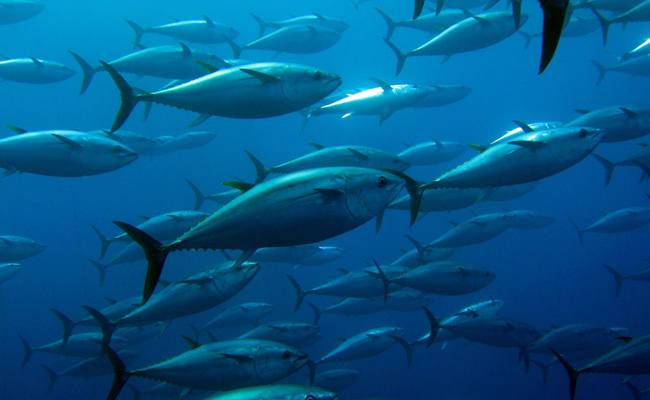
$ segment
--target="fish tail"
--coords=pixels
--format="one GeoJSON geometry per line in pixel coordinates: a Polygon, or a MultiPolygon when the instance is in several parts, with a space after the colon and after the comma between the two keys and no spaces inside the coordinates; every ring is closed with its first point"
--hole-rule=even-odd
{"type": "Polygon", "coordinates": [[[120,128],[126,120],[135,106],[140,100],[134,90],[118,72],[111,66],[107,63],[100,60],[100,62],[109,74],[120,91],[121,99],[121,105],[113,125],[111,128],[110,133],[114,132],[120,128]]]}
{"type": "Polygon", "coordinates": [[[87,260],[92,263],[97,269],[99,273],[99,286],[102,286],[104,281],[107,267],[106,265],[94,260],[90,259],[87,260]]]}
{"type": "Polygon", "coordinates": [[[431,346],[435,340],[436,337],[440,328],[440,325],[431,312],[426,307],[422,306],[422,308],[424,311],[429,321],[431,328],[431,330],[427,344],[427,348],[431,346]]]}
{"type": "Polygon", "coordinates": [[[424,258],[425,252],[424,254],[425,249],[424,248],[417,240],[412,237],[408,235],[405,235],[408,240],[414,245],[417,251],[418,255],[417,261],[423,264],[425,263],[424,258]]]}
{"type": "Polygon", "coordinates": [[[237,44],[231,39],[227,37],[222,35],[222,37],[230,46],[233,52],[233,58],[235,59],[239,59],[243,48],[237,44]]]}
{"type": "Polygon", "coordinates": [[[642,169],[646,176],[650,175],[650,167],[636,160],[633,160],[633,161],[636,165],[642,169]]]}
{"type": "Polygon", "coordinates": [[[114,350],[109,347],[106,343],[97,341],[102,347],[113,367],[114,371],[114,381],[106,400],[112,400],[116,399],[122,389],[132,375],[126,369],[125,365],[114,350]]]}
{"type": "Polygon", "coordinates": [[[88,312],[97,322],[101,328],[102,332],[102,344],[108,345],[110,343],[111,339],[116,327],[114,323],[110,322],[106,316],[99,311],[91,307],[87,306],[81,306],[84,310],[88,312]]]}
{"type": "Polygon", "coordinates": [[[407,359],[408,367],[410,367],[412,362],[413,356],[413,348],[407,341],[400,337],[392,335],[388,336],[403,347],[406,353],[407,359]]]}
{"type": "Polygon", "coordinates": [[[405,180],[406,182],[406,188],[411,198],[410,209],[411,215],[410,223],[412,227],[416,220],[421,206],[422,198],[424,190],[422,185],[418,182],[411,178],[407,175],[399,171],[387,169],[383,170],[387,172],[397,176],[405,180]]]}
{"type": "Polygon", "coordinates": [[[526,51],[529,47],[534,37],[539,36],[539,34],[532,34],[525,32],[521,30],[516,31],[523,36],[525,40],[525,49],[526,51]]]}
{"type": "Polygon", "coordinates": [[[570,388],[571,400],[575,399],[575,393],[577,384],[577,380],[579,376],[580,372],[573,368],[561,355],[551,348],[550,350],[554,353],[557,358],[567,371],[570,381],[570,388]]]}
{"type": "Polygon", "coordinates": [[[33,350],[27,341],[19,334],[18,335],[19,339],[20,339],[22,344],[23,344],[25,352],[21,367],[24,367],[29,360],[32,354],[33,354],[33,350]]]}
{"type": "Polygon", "coordinates": [[[41,365],[41,366],[45,371],[47,373],[50,380],[48,387],[47,393],[50,393],[59,375],[54,371],[48,367],[42,364],[41,365]]]}
{"type": "Polygon", "coordinates": [[[604,78],[607,71],[607,68],[603,66],[603,65],[592,59],[593,60],[589,60],[598,68],[599,73],[599,77],[596,86],[597,86],[601,83],[604,78]]]}
{"type": "Polygon", "coordinates": [[[404,53],[388,39],[384,37],[384,40],[388,45],[394,52],[397,58],[396,74],[394,75],[398,76],[402,70],[405,62],[408,56],[404,53]]]}
{"type": "Polygon", "coordinates": [[[521,363],[522,358],[524,361],[525,366],[526,370],[526,373],[528,373],[530,368],[530,359],[528,350],[524,347],[520,347],[519,361],[517,362],[521,363]]]}
{"type": "Polygon", "coordinates": [[[643,396],[643,393],[635,386],[630,382],[629,381],[624,384],[632,391],[632,392],[634,399],[635,400],[641,400],[643,396]]]}
{"type": "Polygon", "coordinates": [[[135,38],[133,43],[134,45],[133,49],[136,49],[140,44],[140,42],[145,31],[144,29],[134,22],[130,20],[125,20],[126,23],[133,29],[135,34],[135,38]]]}
{"type": "Polygon", "coordinates": [[[548,365],[545,364],[541,362],[534,360],[530,360],[541,369],[543,375],[544,383],[546,386],[548,383],[548,369],[549,369],[548,365]]]}
{"type": "Polygon", "coordinates": [[[392,18],[385,12],[376,6],[375,8],[380,14],[384,19],[387,25],[387,27],[386,40],[390,40],[394,31],[396,24],[392,18]]]}
{"type": "Polygon", "coordinates": [[[484,6],[483,10],[486,11],[495,6],[499,1],[500,0],[489,0],[485,6],[484,6]]]}
{"type": "Polygon", "coordinates": [[[188,183],[188,184],[194,193],[195,197],[195,202],[193,210],[197,211],[202,205],[205,202],[206,198],[202,193],[197,186],[187,179],[184,180],[188,183]]]}
{"type": "Polygon", "coordinates": [[[624,276],[617,271],[613,268],[607,265],[604,265],[607,270],[613,275],[616,282],[616,298],[618,298],[620,294],[622,287],[624,279],[624,276]]]}
{"type": "Polygon", "coordinates": [[[312,303],[310,302],[306,303],[311,307],[314,312],[315,316],[314,325],[318,325],[319,320],[322,314],[322,311],[316,306],[312,303]]]}
{"type": "Polygon", "coordinates": [[[599,12],[588,2],[586,2],[586,6],[590,8],[600,22],[602,28],[603,40],[603,45],[605,46],[607,42],[608,30],[611,23],[611,21],[606,18],[599,12]]]}
{"type": "Polygon", "coordinates": [[[285,274],[288,278],[294,287],[296,291],[297,297],[294,312],[298,311],[306,294],[307,294],[300,286],[294,278],[287,274],[285,274]]]}
{"type": "Polygon", "coordinates": [[[125,223],[117,221],[112,221],[123,230],[137,243],[143,248],[148,262],[148,266],[143,295],[142,304],[144,305],[151,296],[159,280],[164,264],[166,258],[170,250],[165,250],[163,245],[155,239],[146,233],[135,227],[125,223]]]}
{"type": "Polygon", "coordinates": [[[613,173],[615,165],[614,163],[601,156],[597,154],[592,153],[591,156],[592,156],[602,163],[606,171],[606,181],[605,186],[608,186],[611,180],[613,173]]]}
{"type": "Polygon", "coordinates": [[[573,225],[577,232],[579,236],[580,243],[582,246],[583,242],[583,232],[577,225],[574,221],[570,220],[568,221],[573,225]]]}
{"type": "Polygon", "coordinates": [[[140,400],[140,399],[142,395],[140,391],[132,385],[127,383],[126,385],[131,391],[133,396],[133,400],[140,400]]]}
{"type": "Polygon", "coordinates": [[[256,169],[256,179],[254,183],[255,184],[257,184],[263,182],[268,175],[268,171],[262,163],[254,156],[249,152],[245,150],[246,153],[249,158],[253,163],[256,169]]]}
{"type": "Polygon", "coordinates": [[[95,72],[97,70],[92,66],[80,56],[73,52],[69,50],[67,51],[73,56],[80,66],[82,68],[83,76],[82,82],[80,90],[79,95],[83,94],[87,89],[91,82],[95,72]]]}
{"type": "Polygon", "coordinates": [[[303,133],[312,115],[312,111],[318,108],[314,108],[314,109],[308,111],[305,109],[297,111],[297,113],[301,115],[303,117],[303,121],[301,126],[300,133],[301,134],[303,133]]]}
{"type": "Polygon", "coordinates": [[[61,347],[63,349],[67,343],[69,338],[71,335],[74,328],[76,324],[69,318],[61,312],[55,309],[51,308],[50,311],[55,314],[55,315],[61,322],[63,326],[63,335],[61,347]]]}
{"type": "Polygon", "coordinates": [[[113,241],[108,239],[95,227],[91,224],[91,227],[95,232],[99,238],[101,243],[100,258],[101,260],[104,257],[107,251],[108,247],[113,241]]]}
{"type": "Polygon", "coordinates": [[[268,24],[262,19],[260,17],[253,13],[249,13],[257,22],[259,26],[259,33],[258,38],[261,38],[264,34],[265,30],[268,28],[268,24]]]}
{"type": "Polygon", "coordinates": [[[377,269],[382,280],[384,291],[384,305],[387,301],[388,295],[390,282],[379,265],[376,260],[372,259],[377,269]]]}

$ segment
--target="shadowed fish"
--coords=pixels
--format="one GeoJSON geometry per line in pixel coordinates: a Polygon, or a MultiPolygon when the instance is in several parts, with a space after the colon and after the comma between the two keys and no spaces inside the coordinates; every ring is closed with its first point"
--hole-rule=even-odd
{"type": "Polygon", "coordinates": [[[426,246],[432,247],[455,248],[486,242],[498,236],[510,228],[516,222],[516,215],[509,213],[495,213],[476,216],[460,224],[451,224],[455,226],[451,230],[444,234],[426,246]]]}
{"type": "Polygon", "coordinates": [[[2,235],[0,238],[0,262],[3,263],[12,262],[31,257],[43,251],[46,247],[42,244],[32,239],[18,236],[8,235],[2,235]]]}
{"type": "Polygon", "coordinates": [[[376,356],[387,350],[397,343],[403,346],[406,351],[408,364],[410,366],[412,358],[412,350],[406,341],[400,337],[404,334],[404,329],[396,327],[382,327],[365,331],[351,337],[344,341],[337,347],[315,363],[319,364],[331,362],[347,362],[376,356]]]}
{"type": "Polygon", "coordinates": [[[339,392],[348,388],[355,384],[360,378],[362,374],[358,371],[349,369],[334,369],[319,374],[315,376],[314,382],[313,386],[319,387],[334,392],[339,392]]]}
{"type": "Polygon", "coordinates": [[[259,320],[270,314],[274,309],[273,305],[266,303],[252,302],[254,303],[245,303],[234,306],[225,310],[205,324],[201,329],[202,330],[214,329],[231,327],[245,325],[259,320]]]}
{"type": "Polygon", "coordinates": [[[209,44],[223,43],[228,39],[235,39],[239,34],[236,30],[229,26],[219,23],[215,23],[208,17],[204,15],[202,20],[195,20],[179,21],[169,24],[156,26],[147,28],[143,28],[129,20],[125,20],[133,29],[135,33],[135,37],[134,46],[138,46],[142,37],[145,33],[153,33],[172,37],[184,41],[209,44]]]}
{"type": "Polygon", "coordinates": [[[17,274],[21,267],[21,264],[15,263],[2,263],[0,266],[0,284],[4,283],[17,274]]]}
{"type": "MultiPolygon", "coordinates": [[[[44,84],[58,82],[70,78],[76,72],[60,63],[29,57],[30,58],[7,59],[0,61],[0,81],[8,80],[21,83],[38,84],[44,84]]],[[[0,1],[0,12],[3,8],[0,1]]]]}
{"type": "Polygon", "coordinates": [[[266,29],[278,29],[292,25],[310,25],[314,26],[317,25],[332,29],[341,33],[349,28],[349,24],[343,21],[316,13],[309,15],[300,16],[281,21],[271,22],[267,22],[263,20],[258,16],[252,13],[250,13],[258,23],[260,28],[259,37],[263,36],[266,29]]]}
{"type": "Polygon", "coordinates": [[[299,348],[313,339],[320,332],[320,327],[311,324],[287,321],[278,321],[256,326],[249,331],[239,336],[237,339],[258,339],[281,343],[294,347],[299,348]]]}
{"type": "Polygon", "coordinates": [[[33,17],[38,14],[44,9],[45,5],[29,1],[17,0],[6,0],[4,1],[0,1],[0,25],[3,25],[17,23],[33,17]]]}
{"type": "Polygon", "coordinates": [[[613,268],[609,266],[605,265],[608,271],[614,276],[616,283],[616,297],[618,297],[620,293],[622,286],[624,280],[630,280],[650,282],[650,268],[643,269],[628,275],[623,275],[613,268]]]}
{"type": "Polygon", "coordinates": [[[577,226],[573,221],[570,221],[578,232],[581,245],[583,242],[583,232],[589,232],[604,233],[609,235],[615,233],[625,232],[638,229],[650,223],[650,207],[631,207],[615,211],[604,216],[592,224],[582,229],[577,226]]]}
{"type": "Polygon", "coordinates": [[[427,293],[441,295],[454,296],[472,293],[482,289],[492,283],[496,277],[495,274],[481,267],[467,263],[452,261],[440,261],[422,265],[396,278],[390,279],[390,282],[415,289],[427,293]]]}

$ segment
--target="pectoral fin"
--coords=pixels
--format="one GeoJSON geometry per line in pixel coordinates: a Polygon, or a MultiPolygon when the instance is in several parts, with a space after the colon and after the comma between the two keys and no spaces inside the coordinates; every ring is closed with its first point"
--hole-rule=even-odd
{"type": "Polygon", "coordinates": [[[532,151],[538,150],[543,148],[547,146],[546,142],[535,141],[517,140],[516,141],[512,141],[508,142],[508,144],[517,145],[528,149],[532,151]]]}
{"type": "Polygon", "coordinates": [[[280,81],[280,79],[272,75],[266,74],[255,70],[244,68],[240,68],[240,71],[244,72],[258,79],[259,79],[262,84],[268,84],[275,83],[280,81]]]}

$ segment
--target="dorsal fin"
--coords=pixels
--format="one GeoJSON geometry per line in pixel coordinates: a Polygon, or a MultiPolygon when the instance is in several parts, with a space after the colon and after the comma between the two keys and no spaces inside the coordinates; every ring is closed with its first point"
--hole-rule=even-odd
{"type": "Polygon", "coordinates": [[[371,158],[369,157],[357,150],[352,148],[348,148],[348,150],[356,156],[360,162],[366,162],[371,160],[371,158]]]}
{"type": "Polygon", "coordinates": [[[60,135],[52,133],[54,134],[50,134],[55,137],[65,144],[72,150],[79,150],[84,149],[82,145],[70,139],[60,135]]]}
{"type": "Polygon", "coordinates": [[[106,297],[103,298],[108,302],[109,302],[110,305],[113,305],[117,303],[117,301],[113,299],[106,297]]]}
{"type": "Polygon", "coordinates": [[[308,142],[308,144],[309,144],[318,150],[320,150],[324,148],[325,148],[325,146],[312,142],[308,142]]]}
{"type": "Polygon", "coordinates": [[[627,108],[622,107],[618,108],[621,110],[627,115],[628,119],[638,117],[638,113],[627,108]]]}
{"type": "Polygon", "coordinates": [[[441,149],[445,146],[440,141],[434,138],[432,138],[432,140],[435,144],[438,149],[441,149]]]}
{"type": "Polygon", "coordinates": [[[35,65],[39,68],[43,68],[44,66],[44,64],[40,61],[35,58],[30,56],[29,58],[30,58],[35,65]]]}
{"type": "Polygon", "coordinates": [[[459,224],[457,222],[449,221],[446,222],[450,223],[454,228],[457,227],[459,224]]]}
{"type": "Polygon", "coordinates": [[[521,121],[517,120],[513,120],[513,122],[521,128],[524,132],[529,133],[535,131],[529,125],[521,121]]]}
{"type": "Polygon", "coordinates": [[[574,111],[575,111],[582,114],[587,114],[591,112],[590,110],[582,109],[574,109],[574,111]]]}
{"type": "Polygon", "coordinates": [[[180,45],[182,49],[182,58],[185,59],[189,59],[193,58],[192,53],[188,46],[183,43],[180,43],[180,45]]]}
{"type": "Polygon", "coordinates": [[[481,153],[485,151],[490,147],[488,146],[482,145],[470,143],[467,143],[468,146],[472,148],[473,148],[481,153]]]}
{"type": "Polygon", "coordinates": [[[17,127],[10,125],[6,125],[6,127],[13,131],[17,134],[22,134],[28,132],[27,130],[17,127]]]}
{"type": "Polygon", "coordinates": [[[279,82],[281,80],[280,79],[272,75],[267,74],[254,70],[246,68],[239,68],[239,70],[248,74],[260,80],[263,84],[267,84],[279,82]]]}
{"type": "Polygon", "coordinates": [[[341,268],[336,269],[345,275],[349,274],[350,272],[349,270],[341,268]]]}
{"type": "Polygon", "coordinates": [[[244,182],[234,181],[227,181],[222,183],[224,185],[232,187],[239,190],[243,193],[247,192],[249,190],[255,186],[254,184],[244,182]]]}
{"type": "Polygon", "coordinates": [[[181,335],[182,338],[190,345],[191,349],[195,349],[201,346],[201,344],[194,340],[184,335],[181,335]]]}
{"type": "Polygon", "coordinates": [[[147,216],[138,216],[138,218],[143,219],[141,220],[147,221],[151,218],[147,216]]]}
{"type": "Polygon", "coordinates": [[[214,23],[210,18],[205,15],[203,15],[203,17],[206,22],[208,28],[213,28],[215,27],[214,23]]]}
{"type": "Polygon", "coordinates": [[[390,92],[393,90],[392,89],[391,85],[382,80],[381,80],[377,78],[370,78],[370,80],[377,84],[382,88],[384,92],[390,92]]]}

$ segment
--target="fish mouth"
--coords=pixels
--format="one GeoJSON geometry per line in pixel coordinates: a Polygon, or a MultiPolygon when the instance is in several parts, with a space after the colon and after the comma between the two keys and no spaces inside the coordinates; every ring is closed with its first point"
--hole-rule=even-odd
{"type": "Polygon", "coordinates": [[[309,357],[308,355],[303,353],[303,355],[299,357],[294,361],[294,365],[299,365],[299,367],[301,367],[305,365],[309,361],[309,357]]]}
{"type": "Polygon", "coordinates": [[[334,90],[339,87],[342,83],[342,79],[341,77],[337,75],[333,75],[327,83],[326,86],[334,85],[335,87],[331,90],[334,90]]]}

